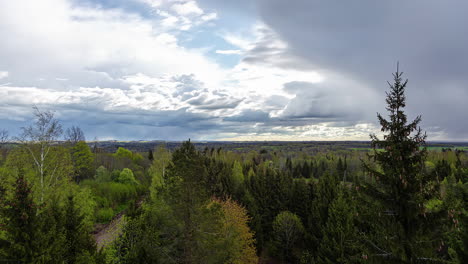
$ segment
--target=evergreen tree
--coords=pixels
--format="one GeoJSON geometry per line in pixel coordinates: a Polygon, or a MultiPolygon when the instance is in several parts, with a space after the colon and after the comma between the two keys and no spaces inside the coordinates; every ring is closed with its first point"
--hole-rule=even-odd
{"type": "Polygon", "coordinates": [[[357,263],[362,260],[361,255],[360,242],[358,238],[358,231],[355,225],[354,220],[356,213],[352,197],[348,196],[343,188],[339,188],[337,196],[330,206],[328,218],[323,230],[323,238],[319,246],[317,254],[317,263],[357,263]]]}
{"type": "Polygon", "coordinates": [[[319,182],[314,190],[314,195],[308,221],[309,221],[308,226],[309,230],[308,231],[311,236],[311,247],[312,251],[316,251],[320,243],[323,238],[325,231],[324,231],[329,215],[329,209],[330,205],[334,200],[336,198],[338,190],[338,183],[335,176],[334,176],[329,173],[327,173],[319,179],[319,182]]]}
{"type": "Polygon", "coordinates": [[[3,253],[8,261],[30,263],[34,262],[40,255],[40,241],[41,235],[38,229],[39,223],[37,213],[38,208],[34,202],[32,196],[31,188],[25,178],[22,170],[20,170],[14,186],[14,192],[13,197],[5,201],[1,208],[1,216],[7,220],[4,227],[6,238],[6,240],[1,243],[7,245],[3,253]]]}
{"type": "Polygon", "coordinates": [[[386,100],[389,119],[385,119],[382,115],[378,114],[378,119],[382,127],[381,131],[386,133],[381,141],[376,135],[371,135],[374,152],[370,156],[379,167],[374,169],[370,164],[364,164],[367,171],[375,179],[364,184],[364,189],[369,196],[380,205],[381,209],[373,220],[380,223],[380,241],[368,241],[371,250],[377,255],[385,258],[391,262],[406,263],[415,263],[424,259],[434,259],[436,250],[440,243],[437,222],[429,215],[424,206],[429,194],[425,192],[425,186],[432,180],[422,173],[426,154],[425,143],[426,135],[418,126],[421,120],[420,115],[413,122],[408,122],[404,109],[406,105],[405,89],[408,81],[402,81],[402,72],[397,71],[394,75],[394,83],[390,87],[386,100]],[[385,151],[376,151],[380,147],[385,151]]]}
{"type": "Polygon", "coordinates": [[[201,234],[200,226],[201,222],[199,221],[203,212],[202,207],[209,197],[206,187],[206,183],[207,174],[202,157],[191,142],[189,141],[183,143],[181,147],[174,152],[172,156],[172,163],[169,167],[166,182],[167,187],[165,197],[174,211],[175,217],[181,220],[183,224],[183,246],[183,263],[193,263],[199,256],[200,250],[200,244],[196,237],[201,234]]]}
{"type": "Polygon", "coordinates": [[[90,235],[89,234],[89,230],[86,230],[83,226],[83,222],[84,218],[75,204],[73,196],[68,196],[65,207],[64,230],[66,242],[65,247],[65,254],[64,258],[67,263],[76,263],[77,259],[84,254],[94,254],[95,245],[90,235]]]}

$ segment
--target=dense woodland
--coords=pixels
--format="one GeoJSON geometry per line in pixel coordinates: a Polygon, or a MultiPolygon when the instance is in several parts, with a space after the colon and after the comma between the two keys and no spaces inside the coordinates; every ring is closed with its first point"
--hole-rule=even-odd
{"type": "Polygon", "coordinates": [[[64,130],[52,112],[35,108],[35,122],[16,137],[9,138],[6,131],[1,132],[0,179],[0,262],[7,263],[321,263],[468,263],[468,156],[463,150],[436,151],[426,149],[426,134],[418,128],[422,117],[409,121],[404,111],[406,82],[397,71],[386,98],[388,114],[378,116],[383,137],[372,136],[372,151],[359,151],[351,149],[310,153],[295,149],[259,149],[239,152],[217,148],[197,149],[189,140],[173,151],[162,144],[148,151],[133,152],[121,147],[111,154],[92,144],[87,144],[81,128],[75,127],[64,130]],[[121,219],[110,240],[97,242],[95,233],[117,218],[121,219]]]}

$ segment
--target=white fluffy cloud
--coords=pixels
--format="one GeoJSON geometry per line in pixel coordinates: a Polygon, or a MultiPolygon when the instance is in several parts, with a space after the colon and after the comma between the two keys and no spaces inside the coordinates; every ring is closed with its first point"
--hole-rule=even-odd
{"type": "Polygon", "coordinates": [[[195,1],[188,1],[184,3],[177,3],[172,5],[171,9],[175,11],[178,14],[183,16],[190,15],[202,15],[204,12],[197,4],[195,1]]]}

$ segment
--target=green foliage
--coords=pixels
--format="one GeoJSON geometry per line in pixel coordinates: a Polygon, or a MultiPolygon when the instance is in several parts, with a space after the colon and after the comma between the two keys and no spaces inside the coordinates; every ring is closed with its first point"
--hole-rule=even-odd
{"type": "Polygon", "coordinates": [[[120,158],[125,158],[132,159],[133,157],[133,152],[129,150],[122,147],[119,147],[115,153],[114,156],[120,158]]]}
{"type": "Polygon", "coordinates": [[[94,242],[89,234],[89,231],[84,224],[84,217],[76,206],[73,196],[69,196],[65,205],[64,226],[65,240],[66,238],[64,259],[66,263],[76,263],[78,259],[84,256],[89,256],[90,252],[94,253],[95,247],[94,242]]]}
{"type": "Polygon", "coordinates": [[[111,173],[111,177],[112,181],[117,181],[118,177],[119,178],[121,171],[117,169],[114,169],[111,173]]]}
{"type": "Polygon", "coordinates": [[[244,182],[244,176],[242,168],[242,165],[237,161],[235,161],[232,168],[232,175],[231,173],[232,181],[234,186],[234,190],[238,190],[244,182]]]}
{"type": "Polygon", "coordinates": [[[107,223],[111,221],[115,214],[113,209],[108,207],[106,208],[101,208],[97,210],[96,215],[96,221],[99,223],[107,223]]]}
{"type": "Polygon", "coordinates": [[[323,229],[323,238],[319,245],[318,249],[316,263],[358,263],[362,261],[361,255],[363,250],[363,247],[360,242],[358,230],[354,221],[357,212],[354,206],[354,201],[352,197],[347,197],[344,192],[344,190],[340,190],[329,209],[327,222],[323,229]]]}
{"type": "Polygon", "coordinates": [[[298,256],[294,256],[293,251],[294,247],[298,246],[302,239],[304,234],[304,227],[301,220],[297,215],[292,213],[288,211],[284,211],[277,215],[274,220],[272,224],[274,233],[274,240],[277,252],[283,259],[288,261],[292,261],[298,256]]]}
{"type": "Polygon", "coordinates": [[[26,180],[31,183],[33,193],[36,194],[34,197],[36,203],[40,204],[47,200],[52,196],[64,189],[61,187],[68,185],[70,179],[73,174],[73,166],[70,154],[66,148],[59,146],[54,146],[50,147],[47,157],[42,164],[42,175],[35,161],[31,157],[30,151],[35,153],[39,151],[38,146],[32,144],[29,148],[21,147],[13,150],[8,156],[4,167],[7,169],[7,177],[6,181],[11,185],[20,170],[23,171],[26,180]]]}
{"type": "Polygon", "coordinates": [[[256,254],[255,242],[253,234],[248,225],[249,220],[250,220],[247,214],[247,210],[232,200],[229,199],[225,201],[219,200],[214,200],[213,203],[221,205],[222,215],[220,231],[221,235],[216,242],[221,246],[220,252],[222,253],[221,258],[224,263],[245,264],[254,263],[258,263],[258,258],[256,254]]]}
{"type": "Polygon", "coordinates": [[[20,262],[31,263],[36,260],[40,252],[40,232],[37,228],[39,221],[37,215],[36,215],[38,208],[34,202],[31,193],[32,191],[22,172],[20,172],[14,186],[14,196],[9,200],[3,201],[1,215],[6,219],[5,230],[6,239],[0,242],[2,243],[4,249],[0,251],[4,258],[10,261],[15,262],[22,261],[20,262]]]}
{"type": "Polygon", "coordinates": [[[443,207],[443,201],[439,199],[435,198],[428,200],[424,205],[426,210],[431,213],[434,212],[439,212],[443,207]]]}
{"type": "Polygon", "coordinates": [[[71,150],[72,159],[75,171],[75,179],[77,182],[84,179],[91,178],[93,173],[94,161],[94,157],[89,146],[83,141],[80,141],[74,145],[71,150]]]}
{"type": "Polygon", "coordinates": [[[119,147],[113,156],[122,159],[128,159],[132,161],[136,164],[137,164],[143,160],[143,158],[140,154],[136,153],[134,153],[131,151],[122,147],[119,147]]]}
{"type": "Polygon", "coordinates": [[[119,177],[115,181],[124,184],[133,185],[137,185],[138,183],[135,179],[133,172],[129,169],[128,168],[124,168],[120,173],[119,177]]]}
{"type": "Polygon", "coordinates": [[[434,195],[434,189],[429,187],[435,179],[429,175],[423,173],[427,153],[424,147],[426,135],[418,127],[421,120],[420,115],[413,121],[408,123],[406,115],[403,110],[406,105],[405,90],[407,82],[402,80],[402,73],[397,71],[394,75],[394,83],[390,85],[390,91],[387,95],[387,109],[389,113],[389,121],[378,113],[378,118],[382,127],[382,131],[387,133],[382,141],[372,134],[372,145],[375,149],[382,148],[386,151],[374,151],[371,157],[379,166],[382,170],[377,170],[365,163],[365,167],[370,175],[376,179],[374,182],[370,181],[363,185],[364,189],[371,199],[380,204],[381,209],[372,220],[379,223],[379,229],[371,231],[380,233],[369,243],[371,251],[386,257],[402,263],[415,263],[421,258],[437,259],[436,250],[439,245],[443,243],[440,239],[440,226],[438,219],[441,215],[427,215],[431,213],[424,209],[424,205],[428,198],[434,195]]]}
{"type": "Polygon", "coordinates": [[[156,199],[158,191],[162,188],[164,184],[164,180],[166,176],[167,168],[171,163],[171,153],[166,149],[163,146],[159,146],[155,151],[153,157],[152,163],[148,171],[151,178],[150,194],[152,199],[156,199]]]}
{"type": "MultiPolygon", "coordinates": [[[[112,178],[110,172],[103,166],[101,166],[96,170],[95,179],[98,182],[108,182],[112,181],[112,178]]],[[[120,176],[120,173],[119,174],[120,176]]]]}
{"type": "Polygon", "coordinates": [[[335,176],[334,176],[329,173],[325,173],[319,180],[314,193],[314,198],[312,202],[311,211],[309,214],[308,225],[308,230],[312,240],[312,248],[316,251],[325,234],[325,230],[326,224],[328,220],[330,206],[335,199],[337,195],[338,189],[338,182],[335,176]]]}

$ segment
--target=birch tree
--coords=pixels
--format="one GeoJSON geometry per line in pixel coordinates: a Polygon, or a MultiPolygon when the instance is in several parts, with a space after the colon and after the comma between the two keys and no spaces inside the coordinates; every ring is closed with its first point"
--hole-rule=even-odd
{"type": "Polygon", "coordinates": [[[22,132],[18,140],[23,143],[23,144],[30,154],[33,160],[35,169],[37,170],[40,184],[40,202],[43,203],[45,190],[49,185],[53,185],[57,180],[57,175],[56,175],[58,164],[54,162],[51,163],[52,168],[47,168],[48,161],[51,157],[53,143],[57,141],[62,134],[63,130],[61,125],[54,115],[53,111],[41,111],[37,106],[33,106],[35,122],[29,126],[21,128],[22,132]]]}

